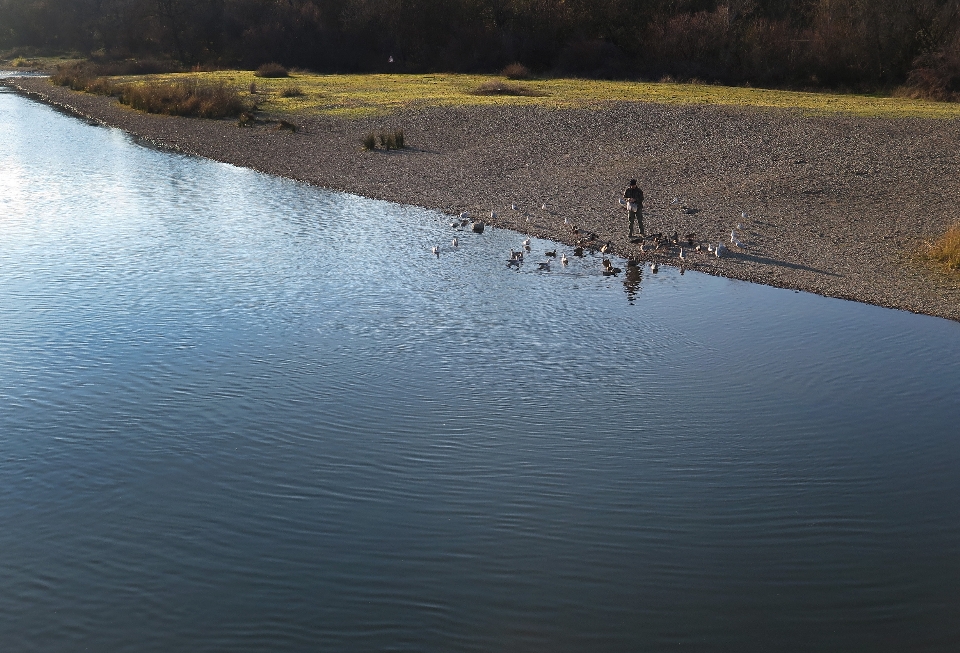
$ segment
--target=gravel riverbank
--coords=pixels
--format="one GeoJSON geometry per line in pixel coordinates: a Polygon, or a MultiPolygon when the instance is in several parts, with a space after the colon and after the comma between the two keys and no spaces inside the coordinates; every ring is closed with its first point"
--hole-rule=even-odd
{"type": "Polygon", "coordinates": [[[636,177],[644,191],[646,232],[696,233],[697,242],[730,245],[730,230],[742,223],[737,235],[743,246],[722,259],[692,251],[684,267],[718,275],[960,320],[960,283],[914,262],[917,250],[960,220],[960,121],[911,118],[808,117],[793,111],[620,102],[589,109],[551,109],[513,106],[404,109],[386,117],[354,119],[320,116],[285,117],[300,126],[295,134],[267,125],[240,129],[235,122],[156,116],[134,112],[110,98],[72,92],[40,78],[13,78],[5,82],[20,91],[169,148],[364,196],[486,218],[495,210],[493,224],[571,244],[579,238],[565,221],[597,235],[597,244],[610,241],[614,252],[679,265],[678,253],[643,253],[628,239],[625,212],[616,202],[629,178],[636,177]],[[366,133],[396,127],[404,129],[408,150],[363,152],[359,144],[366,133]]]}

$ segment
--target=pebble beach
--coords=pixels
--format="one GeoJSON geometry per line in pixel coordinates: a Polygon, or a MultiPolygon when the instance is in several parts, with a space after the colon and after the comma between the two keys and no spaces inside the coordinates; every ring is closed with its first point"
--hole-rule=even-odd
{"type": "Polygon", "coordinates": [[[268,124],[239,128],[236,120],[205,120],[152,115],[132,111],[112,98],[69,91],[37,76],[3,80],[10,87],[92,121],[121,129],[158,146],[307,182],[325,188],[457,214],[465,212],[492,225],[562,242],[571,249],[589,233],[596,248],[607,243],[614,254],[733,278],[960,321],[960,281],[926,265],[917,254],[960,219],[960,121],[920,118],[867,118],[838,115],[810,116],[794,110],[618,102],[587,108],[553,108],[514,106],[408,108],[381,117],[282,116],[297,125],[296,133],[268,124]],[[645,233],[690,234],[704,248],[722,243],[728,250],[722,258],[687,247],[682,262],[677,247],[645,252],[628,237],[626,211],[617,201],[630,178],[636,178],[644,192],[645,233]],[[402,128],[407,148],[388,152],[362,150],[360,141],[371,131],[402,128]],[[739,247],[730,241],[734,230],[739,247]]]}

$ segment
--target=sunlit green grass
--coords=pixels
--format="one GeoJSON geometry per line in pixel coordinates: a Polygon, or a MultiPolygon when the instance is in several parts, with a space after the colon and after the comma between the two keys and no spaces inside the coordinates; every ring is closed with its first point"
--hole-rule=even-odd
{"type": "Polygon", "coordinates": [[[246,93],[253,82],[258,90],[254,97],[262,110],[277,113],[321,114],[356,117],[386,114],[404,107],[518,105],[563,108],[600,106],[613,101],[648,102],[666,104],[798,109],[808,115],[841,114],[878,117],[916,117],[952,119],[960,117],[960,104],[864,95],[798,92],[696,84],[652,83],[574,79],[553,79],[520,82],[542,96],[506,96],[476,95],[471,92],[486,82],[504,79],[492,76],[447,74],[389,75],[320,75],[308,73],[292,73],[290,78],[276,80],[254,77],[253,71],[218,71],[117,78],[125,81],[195,77],[206,82],[232,85],[246,93]],[[305,92],[303,96],[281,97],[281,91],[293,83],[305,92]]]}

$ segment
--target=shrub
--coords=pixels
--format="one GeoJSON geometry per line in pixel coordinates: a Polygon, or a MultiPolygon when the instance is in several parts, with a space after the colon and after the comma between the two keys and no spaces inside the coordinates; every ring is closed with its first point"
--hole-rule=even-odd
{"type": "Polygon", "coordinates": [[[942,238],[931,246],[928,253],[930,259],[945,266],[948,270],[960,271],[960,224],[949,229],[942,238]]]}
{"type": "Polygon", "coordinates": [[[518,84],[510,84],[498,81],[491,81],[483,84],[471,92],[476,95],[522,96],[534,97],[546,95],[543,93],[539,92],[534,89],[518,84]]]}
{"type": "Polygon", "coordinates": [[[278,63],[267,63],[260,66],[255,72],[255,76],[265,78],[285,78],[289,76],[289,73],[287,69],[278,63]]]}
{"type": "Polygon", "coordinates": [[[376,147],[376,136],[372,133],[368,133],[364,138],[362,142],[363,149],[368,150],[374,150],[376,147]]]}
{"type": "Polygon", "coordinates": [[[402,149],[405,147],[404,134],[403,129],[398,129],[394,131],[394,140],[395,144],[398,149],[402,149]]]}
{"type": "Polygon", "coordinates": [[[365,136],[362,142],[364,150],[375,150],[379,141],[379,147],[384,150],[401,149],[405,148],[405,141],[403,129],[396,129],[392,131],[382,131],[378,134],[371,133],[365,136]]]}
{"type": "Polygon", "coordinates": [[[205,118],[221,118],[240,115],[247,109],[237,91],[222,84],[214,85],[202,85],[193,80],[186,80],[174,82],[157,82],[125,85],[122,91],[121,102],[135,109],[151,113],[182,116],[193,116],[205,118]]]}
{"type": "Polygon", "coordinates": [[[501,75],[511,80],[526,80],[531,79],[532,75],[530,70],[525,66],[517,62],[507,65],[501,72],[501,75]]]}
{"type": "Polygon", "coordinates": [[[258,91],[257,87],[256,82],[251,82],[249,88],[249,92],[251,95],[255,95],[258,91]]]}
{"type": "Polygon", "coordinates": [[[386,132],[380,132],[379,139],[380,147],[385,150],[395,149],[395,139],[392,133],[386,132]]]}
{"type": "Polygon", "coordinates": [[[280,92],[280,96],[285,98],[296,97],[301,97],[305,95],[305,93],[301,87],[295,85],[291,85],[283,88],[280,92]]]}

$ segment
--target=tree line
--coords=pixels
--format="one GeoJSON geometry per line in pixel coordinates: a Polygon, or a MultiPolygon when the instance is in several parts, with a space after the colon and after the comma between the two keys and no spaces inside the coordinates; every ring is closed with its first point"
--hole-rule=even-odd
{"type": "Polygon", "coordinates": [[[906,84],[920,95],[956,99],[960,89],[960,0],[580,0],[0,0],[0,49],[34,48],[40,51],[73,51],[105,58],[168,58],[186,66],[198,65],[255,67],[266,62],[330,72],[437,71],[492,72],[517,61],[538,74],[562,74],[604,78],[697,79],[708,82],[801,87],[840,87],[861,90],[889,89],[906,84]]]}

